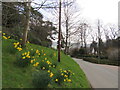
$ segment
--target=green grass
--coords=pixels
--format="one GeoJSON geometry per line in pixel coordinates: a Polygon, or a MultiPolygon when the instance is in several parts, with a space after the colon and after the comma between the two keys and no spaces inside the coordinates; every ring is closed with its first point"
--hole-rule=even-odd
{"type": "MultiPolygon", "coordinates": [[[[17,65],[13,62],[15,62],[17,58],[16,56],[18,53],[13,54],[10,52],[13,42],[15,42],[15,40],[10,39],[8,40],[3,40],[2,45],[2,69],[3,67],[2,74],[2,82],[3,88],[35,88],[32,83],[32,73],[34,70],[33,66],[29,66],[24,68],[16,66],[17,65]]],[[[65,82],[61,85],[59,85],[55,83],[52,83],[48,86],[51,88],[90,88],[90,84],[88,82],[84,73],[79,66],[71,57],[67,56],[61,52],[61,62],[57,64],[57,67],[55,69],[59,70],[60,68],[65,69],[69,69],[74,73],[76,74],[71,78],[72,80],[72,82],[70,83],[65,82]]],[[[54,62],[56,61],[57,63],[57,55],[56,57],[52,57],[52,54],[55,53],[57,54],[57,51],[53,49],[40,46],[32,44],[27,44],[28,49],[32,49],[31,48],[35,49],[44,50],[44,51],[46,54],[46,56],[45,57],[54,62]]]]}

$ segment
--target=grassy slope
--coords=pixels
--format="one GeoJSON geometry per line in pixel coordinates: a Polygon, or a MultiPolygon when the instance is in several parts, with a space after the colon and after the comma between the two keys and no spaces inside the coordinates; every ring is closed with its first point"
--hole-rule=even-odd
{"type": "MultiPolygon", "coordinates": [[[[2,70],[3,78],[2,76],[3,80],[3,88],[11,88],[9,87],[18,88],[23,88],[21,87],[28,88],[34,88],[32,84],[31,77],[33,71],[34,71],[32,67],[33,66],[26,67],[28,68],[22,68],[18,67],[13,63],[15,62],[17,57],[15,56],[17,55],[12,54],[9,52],[9,48],[12,44],[14,40],[3,40],[2,55],[2,62],[3,72],[2,70]]],[[[61,62],[58,64],[56,69],[62,68],[65,69],[70,69],[74,74],[75,72],[75,76],[72,77],[72,83],[65,83],[61,86],[58,85],[54,83],[49,86],[49,87],[53,88],[54,87],[59,88],[59,87],[76,88],[90,88],[90,86],[88,82],[84,73],[79,66],[73,59],[68,56],[67,56],[62,53],[61,54],[61,62]]],[[[29,48],[37,49],[41,49],[45,51],[46,55],[47,58],[53,60],[57,60],[57,56],[55,59],[51,58],[51,54],[53,53],[57,53],[57,51],[52,49],[36,45],[32,44],[29,44],[29,48]]]]}

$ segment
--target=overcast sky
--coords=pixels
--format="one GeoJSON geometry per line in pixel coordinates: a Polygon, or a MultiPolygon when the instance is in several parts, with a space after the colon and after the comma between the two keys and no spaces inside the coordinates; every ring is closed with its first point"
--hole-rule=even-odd
{"type": "Polygon", "coordinates": [[[117,24],[118,22],[118,3],[120,0],[77,0],[78,5],[79,5],[82,10],[81,12],[82,16],[86,18],[86,19],[91,21],[93,24],[97,19],[101,19],[105,24],[108,23],[113,23],[117,24]]]}

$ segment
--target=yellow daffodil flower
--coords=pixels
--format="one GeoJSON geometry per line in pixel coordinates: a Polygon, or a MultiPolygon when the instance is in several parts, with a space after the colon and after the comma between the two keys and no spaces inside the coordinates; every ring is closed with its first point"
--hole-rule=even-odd
{"type": "Polygon", "coordinates": [[[25,59],[25,57],[22,57],[22,59],[25,59]]]}
{"type": "Polygon", "coordinates": [[[5,39],[7,39],[7,37],[5,36],[2,37],[5,39]]]}
{"type": "Polygon", "coordinates": [[[61,75],[63,76],[65,74],[62,73],[61,75]]]}
{"type": "Polygon", "coordinates": [[[30,43],[28,40],[27,43],[30,43]]]}
{"type": "Polygon", "coordinates": [[[26,55],[24,54],[23,52],[22,56],[26,55]]]}
{"type": "Polygon", "coordinates": [[[22,40],[21,38],[20,40],[22,40]]]}
{"type": "Polygon", "coordinates": [[[50,77],[54,77],[52,76],[54,75],[51,71],[50,76],[50,77]]]}
{"type": "Polygon", "coordinates": [[[10,37],[11,36],[8,36],[8,40],[10,37]]]}
{"type": "Polygon", "coordinates": [[[65,73],[68,71],[64,70],[65,73]]]}
{"type": "Polygon", "coordinates": [[[64,79],[64,82],[66,82],[66,79],[64,79]]]}
{"type": "Polygon", "coordinates": [[[48,73],[50,73],[50,70],[48,70],[48,73]]]}
{"type": "Polygon", "coordinates": [[[33,59],[34,62],[36,59],[33,59]]]}
{"type": "Polygon", "coordinates": [[[39,63],[40,62],[36,62],[37,66],[39,63]]]}
{"type": "Polygon", "coordinates": [[[36,53],[39,53],[39,50],[36,50],[36,53]]]}
{"type": "Polygon", "coordinates": [[[69,82],[71,82],[71,79],[66,80],[69,82]]]}
{"type": "Polygon", "coordinates": [[[58,79],[55,79],[56,82],[58,82],[58,79]]]}
{"type": "Polygon", "coordinates": [[[4,32],[3,35],[6,35],[4,32]]]}
{"type": "Polygon", "coordinates": [[[64,77],[68,77],[68,75],[64,75],[64,77]]]}
{"type": "Polygon", "coordinates": [[[55,65],[52,66],[55,67],[55,65]]]}
{"type": "Polygon", "coordinates": [[[37,54],[40,55],[40,53],[37,54]]]}
{"type": "Polygon", "coordinates": [[[31,60],[31,63],[35,62],[33,61],[35,60],[31,60]]]}
{"type": "Polygon", "coordinates": [[[45,68],[46,67],[41,68],[44,70],[45,68]]]}

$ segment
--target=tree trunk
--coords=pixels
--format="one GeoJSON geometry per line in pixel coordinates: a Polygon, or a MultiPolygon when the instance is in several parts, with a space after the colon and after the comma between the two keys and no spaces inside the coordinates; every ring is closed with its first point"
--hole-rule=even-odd
{"type": "Polygon", "coordinates": [[[26,18],[25,25],[24,29],[23,34],[22,46],[25,47],[27,40],[27,36],[29,28],[30,15],[29,17],[30,13],[30,6],[31,8],[30,4],[32,3],[29,2],[25,4],[27,5],[25,7],[26,13],[26,18]]]}
{"type": "Polygon", "coordinates": [[[68,18],[67,16],[66,23],[66,43],[65,52],[67,55],[68,51],[68,18]]]}

